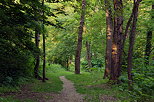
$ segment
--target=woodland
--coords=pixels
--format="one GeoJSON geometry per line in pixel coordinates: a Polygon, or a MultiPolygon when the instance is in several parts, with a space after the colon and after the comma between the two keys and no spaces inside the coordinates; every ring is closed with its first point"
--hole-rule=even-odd
{"type": "MultiPolygon", "coordinates": [[[[74,86],[73,90],[82,95],[84,102],[154,102],[154,0],[0,0],[0,102],[81,102],[83,101],[72,101],[68,98],[69,101],[60,101],[64,97],[56,96],[56,95],[61,93],[65,87],[65,82],[67,84],[72,82],[74,86]],[[56,98],[56,101],[52,100],[56,98]]],[[[68,87],[65,89],[70,92],[68,87]]]]}

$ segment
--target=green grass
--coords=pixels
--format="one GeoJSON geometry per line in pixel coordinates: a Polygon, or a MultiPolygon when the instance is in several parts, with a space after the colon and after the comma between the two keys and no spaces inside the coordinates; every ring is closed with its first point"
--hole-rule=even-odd
{"type": "Polygon", "coordinates": [[[20,88],[17,86],[12,87],[14,86],[1,86],[0,89],[0,93],[11,92],[15,92],[19,91],[20,88]]]}
{"type": "Polygon", "coordinates": [[[59,76],[69,75],[71,73],[69,72],[64,71],[56,73],[48,72],[47,74],[47,78],[49,78],[49,80],[48,80],[44,83],[39,80],[35,80],[32,84],[32,90],[35,92],[51,92],[58,93],[62,90],[63,86],[62,88],[63,83],[62,82],[59,78],[59,76]]]}
{"type": "MultiPolygon", "coordinates": [[[[125,92],[120,91],[118,85],[117,85],[110,87],[110,84],[107,84],[108,80],[102,78],[103,76],[103,72],[94,72],[90,73],[86,72],[82,72],[81,74],[77,75],[72,72],[68,72],[64,70],[61,66],[55,65],[53,65],[47,68],[47,70],[46,77],[50,79],[48,80],[44,83],[40,80],[36,80],[32,79],[32,81],[29,81],[28,84],[30,84],[31,88],[33,92],[58,93],[62,90],[63,87],[62,86],[63,84],[59,78],[59,76],[66,76],[67,79],[71,80],[74,84],[76,88],[77,92],[82,93],[80,94],[84,94],[88,95],[86,96],[85,97],[88,102],[99,102],[99,96],[105,95],[110,96],[111,96],[117,99],[118,102],[130,102],[130,100],[127,93],[125,92]],[[57,68],[59,69],[56,69],[57,68]]],[[[8,88],[3,86],[4,87],[0,87],[0,91],[1,93],[6,92],[18,91],[20,90],[19,87],[12,87],[8,88]]],[[[8,96],[10,97],[0,97],[0,102],[21,102],[19,101],[14,99],[13,96],[8,96]]],[[[33,102],[33,100],[30,100],[28,99],[23,102],[33,102]]],[[[46,97],[49,98],[51,97],[46,97]]]]}
{"type": "MultiPolygon", "coordinates": [[[[4,87],[4,85],[0,87],[0,94],[5,93],[13,92],[17,92],[20,91],[20,86],[16,86],[6,85],[4,87]]],[[[13,99],[15,98],[12,96],[7,96],[3,97],[0,97],[0,102],[21,102],[17,99],[13,99]]],[[[21,81],[23,82],[19,85],[27,84],[25,83],[29,83],[29,80],[28,82],[24,81],[21,81]]],[[[22,78],[21,77],[21,79],[22,79],[22,78]]],[[[25,79],[24,78],[24,80],[25,80],[25,79]]],[[[30,80],[30,82],[31,82],[31,81],[30,80]]],[[[26,102],[26,101],[25,100],[25,102],[26,102]]]]}
{"type": "Polygon", "coordinates": [[[46,76],[49,80],[48,80],[44,83],[39,80],[35,80],[33,83],[32,88],[33,91],[38,92],[51,92],[58,93],[62,90],[63,86],[62,86],[63,84],[61,80],[60,81],[59,76],[62,76],[71,74],[71,72],[64,71],[66,70],[60,65],[56,64],[51,64],[53,65],[47,65],[46,71],[47,69],[46,76]]]}
{"type": "Polygon", "coordinates": [[[7,97],[0,97],[0,102],[21,102],[19,100],[15,99],[11,96],[7,97]]]}
{"type": "MultiPolygon", "coordinates": [[[[31,80],[27,80],[27,81],[22,80],[20,84],[21,86],[25,84],[29,84],[31,86],[31,90],[34,92],[45,92],[49,93],[47,92],[51,93],[49,92],[53,93],[51,92],[55,93],[59,93],[62,89],[63,88],[62,86],[63,84],[59,78],[59,76],[69,75],[70,73],[71,72],[66,72],[61,66],[57,65],[53,65],[49,67],[52,67],[47,69],[46,77],[50,79],[48,80],[44,83],[40,80],[38,80],[31,78],[31,80]]],[[[16,92],[20,91],[20,87],[18,86],[14,87],[16,86],[4,86],[0,87],[0,93],[11,92],[16,92]]],[[[14,96],[9,96],[7,97],[0,97],[0,102],[22,102],[16,99],[14,99],[14,96]]],[[[33,102],[36,100],[26,99],[24,100],[21,101],[23,102],[33,102]]],[[[50,99],[51,97],[46,96],[47,99],[50,99]]]]}
{"type": "MultiPolygon", "coordinates": [[[[31,88],[33,92],[48,92],[59,93],[62,89],[62,85],[64,84],[60,81],[59,76],[66,76],[67,79],[71,80],[74,84],[78,92],[82,94],[86,94],[87,96],[85,97],[88,102],[99,102],[99,96],[101,95],[105,95],[112,96],[118,99],[118,102],[129,102],[128,99],[127,94],[124,92],[120,92],[118,86],[116,86],[112,88],[108,87],[108,84],[105,84],[109,81],[102,78],[103,76],[102,72],[94,72],[92,73],[84,72],[78,75],[75,74],[71,72],[67,72],[64,70],[59,71],[57,72],[49,70],[47,72],[47,78],[49,78],[49,80],[48,80],[44,83],[40,80],[34,80],[28,83],[31,84],[31,88]]],[[[3,98],[5,97],[0,97],[0,102],[21,102],[17,100],[16,100],[11,96],[3,98]]],[[[2,87],[4,88],[0,88],[0,92],[17,91],[19,90],[19,87],[12,87],[8,88],[6,87],[2,87]]],[[[24,102],[33,102],[33,100],[32,100],[26,99],[28,100],[24,100],[24,102]]]]}
{"type": "Polygon", "coordinates": [[[118,87],[118,86],[113,87],[115,86],[110,87],[111,85],[106,83],[109,81],[105,79],[103,79],[103,75],[102,72],[95,72],[91,73],[82,73],[78,75],[72,74],[66,75],[66,78],[72,81],[74,84],[77,90],[77,92],[81,93],[82,94],[86,94],[87,96],[88,97],[84,97],[89,101],[87,102],[98,102],[100,101],[99,98],[100,95],[104,95],[111,96],[117,99],[118,102],[129,102],[130,99],[129,98],[127,93],[125,92],[120,91],[118,87]],[[90,97],[92,98],[89,98],[90,97]]]}

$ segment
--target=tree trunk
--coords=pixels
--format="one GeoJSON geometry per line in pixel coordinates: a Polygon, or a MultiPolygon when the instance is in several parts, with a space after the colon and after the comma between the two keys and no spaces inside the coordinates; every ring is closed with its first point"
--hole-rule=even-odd
{"type": "Polygon", "coordinates": [[[66,61],[66,70],[69,71],[69,58],[67,58],[66,61]]]}
{"type": "Polygon", "coordinates": [[[152,42],[152,31],[148,31],[147,34],[146,44],[145,55],[145,64],[148,65],[149,63],[149,59],[151,51],[152,45],[151,40],[152,42]]]}
{"type": "Polygon", "coordinates": [[[124,52],[125,42],[128,35],[128,32],[133,18],[133,10],[136,8],[133,7],[131,15],[127,23],[123,37],[123,40],[122,45],[123,51],[121,52],[124,52]]]}
{"type": "Polygon", "coordinates": [[[113,32],[114,28],[113,30],[113,22],[112,15],[111,4],[109,0],[105,0],[104,3],[105,1],[106,13],[106,50],[105,63],[105,67],[104,78],[109,77],[111,70],[111,66],[112,52],[112,46],[113,32]]]}
{"type": "Polygon", "coordinates": [[[75,61],[75,74],[80,74],[80,60],[82,45],[82,37],[84,22],[85,10],[86,4],[86,0],[82,0],[82,9],[80,23],[78,35],[78,40],[76,52],[75,61]]]}
{"type": "MultiPolygon", "coordinates": [[[[149,27],[148,28],[149,31],[147,33],[146,45],[145,54],[145,64],[148,65],[149,63],[149,59],[152,47],[152,31],[153,29],[149,27]]],[[[154,5],[152,5],[152,10],[154,10],[154,5]]],[[[152,21],[154,17],[152,14],[152,21]]]]}
{"type": "Polygon", "coordinates": [[[45,45],[45,34],[43,32],[43,80],[41,81],[45,82],[46,76],[45,78],[45,74],[46,62],[46,58],[45,45]]]}
{"type": "Polygon", "coordinates": [[[91,55],[90,44],[87,40],[86,43],[87,56],[86,56],[88,64],[88,68],[91,68],[92,67],[91,60],[91,55]]]}
{"type": "Polygon", "coordinates": [[[112,50],[112,60],[111,71],[111,75],[110,80],[112,80],[116,82],[118,81],[118,77],[120,76],[121,72],[121,60],[123,48],[122,47],[123,31],[123,7],[122,0],[114,0],[114,8],[115,12],[114,19],[114,31],[113,35],[112,50]]]}
{"type": "Polygon", "coordinates": [[[134,8],[135,8],[133,12],[133,20],[131,30],[130,29],[129,43],[128,58],[128,63],[127,61],[128,65],[128,80],[129,80],[128,84],[131,85],[132,83],[132,76],[131,72],[132,68],[132,64],[133,50],[133,46],[135,42],[136,28],[138,13],[139,3],[143,0],[136,0],[138,1],[134,0],[134,8]]]}
{"type": "MultiPolygon", "coordinates": [[[[40,80],[41,78],[38,73],[39,69],[40,59],[40,55],[38,55],[40,54],[36,55],[36,59],[35,57],[36,61],[34,69],[34,76],[35,78],[40,80]]],[[[39,48],[40,35],[38,30],[36,28],[35,33],[35,43],[37,48],[39,48]]]]}
{"type": "MultiPolygon", "coordinates": [[[[43,73],[42,77],[43,75],[42,82],[45,82],[46,79],[45,74],[46,60],[46,55],[45,44],[45,40],[44,27],[44,18],[43,20],[43,26],[42,24],[43,28],[42,26],[43,32],[43,71],[42,75],[43,73]]],[[[44,6],[44,0],[42,2],[42,6],[44,6]]],[[[44,9],[43,11],[43,17],[44,15],[44,9]]]]}

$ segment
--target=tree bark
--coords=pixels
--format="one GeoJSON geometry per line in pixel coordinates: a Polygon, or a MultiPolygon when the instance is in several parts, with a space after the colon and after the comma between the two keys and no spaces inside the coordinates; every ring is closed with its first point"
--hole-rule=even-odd
{"type": "MultiPolygon", "coordinates": [[[[40,54],[36,55],[36,59],[35,57],[36,61],[34,69],[34,76],[35,78],[40,80],[41,78],[38,73],[39,69],[40,59],[40,55],[38,55],[40,54]]],[[[37,48],[39,48],[40,35],[38,30],[37,29],[36,27],[35,34],[35,43],[37,48]]]]}
{"type": "Polygon", "coordinates": [[[85,9],[86,5],[86,0],[82,0],[82,9],[80,23],[78,35],[78,40],[76,52],[75,61],[75,74],[80,74],[80,60],[82,45],[82,37],[84,22],[85,11],[86,7],[85,9]]]}
{"type": "Polygon", "coordinates": [[[106,9],[106,50],[105,63],[105,67],[104,78],[109,77],[111,70],[111,66],[112,52],[112,46],[113,32],[114,28],[113,27],[113,22],[112,15],[111,4],[109,0],[104,0],[106,9]]]}
{"type": "MultiPolygon", "coordinates": [[[[46,72],[45,74],[46,61],[46,55],[45,44],[45,40],[44,27],[44,18],[43,21],[42,27],[43,31],[43,71],[42,75],[43,73],[42,77],[43,75],[42,82],[45,82],[46,78],[45,76],[46,72]]],[[[42,2],[42,6],[44,6],[44,0],[42,2]]],[[[44,15],[44,9],[43,11],[43,17],[44,15]]]]}
{"type": "Polygon", "coordinates": [[[127,38],[129,29],[133,18],[133,10],[136,8],[133,7],[131,15],[127,23],[123,37],[122,47],[124,50],[125,45],[124,47],[126,39],[127,38]]]}
{"type": "MultiPolygon", "coordinates": [[[[149,63],[149,59],[152,47],[152,31],[153,29],[149,27],[148,28],[149,31],[147,33],[146,43],[145,56],[145,64],[148,65],[149,63]]],[[[154,10],[154,5],[152,5],[152,10],[154,10]]],[[[154,17],[152,14],[152,21],[154,17]]]]}
{"type": "Polygon", "coordinates": [[[123,7],[122,0],[114,0],[114,8],[115,12],[114,19],[114,31],[113,35],[112,50],[112,58],[111,73],[110,80],[112,80],[116,82],[118,82],[118,77],[120,76],[121,72],[121,64],[122,50],[123,52],[122,47],[123,31],[123,7]]]}
{"type": "Polygon", "coordinates": [[[127,61],[128,65],[127,67],[128,71],[128,80],[129,80],[128,84],[131,85],[132,83],[132,74],[131,73],[132,67],[133,63],[132,65],[133,50],[133,46],[135,42],[136,28],[138,13],[139,3],[143,0],[136,0],[138,1],[134,0],[134,7],[135,9],[133,11],[133,20],[131,30],[130,29],[129,43],[128,58],[128,63],[127,61]]]}
{"type": "Polygon", "coordinates": [[[88,64],[88,68],[91,68],[92,67],[91,60],[91,53],[90,44],[87,40],[86,43],[87,56],[86,56],[88,64]]]}

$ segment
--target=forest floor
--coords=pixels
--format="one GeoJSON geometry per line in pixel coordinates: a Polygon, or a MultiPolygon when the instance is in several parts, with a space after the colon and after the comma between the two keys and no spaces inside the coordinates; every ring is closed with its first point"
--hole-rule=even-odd
{"type": "Polygon", "coordinates": [[[84,102],[83,97],[84,96],[76,92],[76,90],[72,82],[64,77],[65,76],[60,76],[60,78],[63,83],[63,89],[60,94],[54,95],[53,99],[52,99],[47,102],[84,102]]]}
{"type": "MultiPolygon", "coordinates": [[[[1,94],[0,95],[0,96],[5,97],[12,96],[16,99],[22,102],[31,102],[35,101],[40,102],[84,102],[83,97],[84,96],[76,92],[76,90],[73,84],[70,80],[68,80],[63,76],[58,77],[60,78],[60,79],[63,83],[63,89],[59,94],[57,93],[38,92],[34,92],[31,90],[32,84],[23,85],[21,88],[22,89],[18,92],[9,92],[1,94]]],[[[11,100],[10,102],[12,102],[11,100]]]]}
{"type": "Polygon", "coordinates": [[[124,92],[119,92],[117,89],[111,88],[109,84],[106,84],[107,81],[103,79],[102,80],[102,75],[97,73],[98,74],[93,74],[85,73],[78,75],[76,75],[71,72],[63,72],[59,74],[57,73],[51,73],[48,75],[49,81],[48,79],[46,83],[42,83],[42,82],[37,80],[31,83],[28,83],[21,86],[20,90],[16,91],[6,92],[0,93],[0,102],[121,102],[121,100],[126,101],[124,102],[129,102],[128,98],[124,92]]]}

